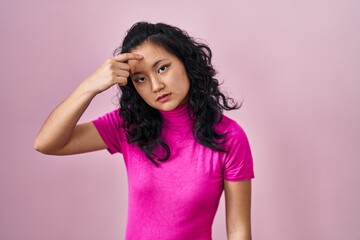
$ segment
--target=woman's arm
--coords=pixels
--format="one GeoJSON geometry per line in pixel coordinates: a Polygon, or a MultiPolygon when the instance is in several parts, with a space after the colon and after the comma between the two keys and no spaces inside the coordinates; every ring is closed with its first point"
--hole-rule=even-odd
{"type": "Polygon", "coordinates": [[[228,240],[251,240],[251,180],[245,180],[237,182],[233,182],[225,180],[224,181],[225,200],[226,208],[226,222],[227,234],[228,240]]]}
{"type": "Polygon", "coordinates": [[[124,53],[108,60],[98,68],[96,72],[86,79],[76,88],[74,92],[54,109],[48,117],[36,137],[34,147],[38,151],[46,154],[59,155],[65,155],[93,151],[103,149],[107,147],[102,140],[95,127],[91,122],[81,124],[77,124],[80,118],[94,97],[98,94],[106,90],[115,84],[124,85],[127,83],[127,78],[129,74],[130,67],[127,63],[128,60],[140,60],[142,56],[131,53],[124,53]]]}

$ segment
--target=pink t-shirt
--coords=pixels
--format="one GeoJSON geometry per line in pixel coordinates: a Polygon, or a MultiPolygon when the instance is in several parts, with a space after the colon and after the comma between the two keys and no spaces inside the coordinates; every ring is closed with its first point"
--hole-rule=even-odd
{"type": "Polygon", "coordinates": [[[171,152],[170,158],[165,162],[159,163],[160,167],[156,167],[137,146],[127,143],[125,131],[122,127],[122,120],[119,115],[119,110],[115,110],[93,121],[99,133],[106,144],[110,153],[122,153],[126,166],[128,178],[129,199],[126,235],[126,240],[154,240],[177,240],[181,239],[202,240],[211,240],[212,225],[223,189],[223,180],[238,181],[254,178],[253,163],[250,147],[245,132],[236,122],[225,116],[220,123],[215,126],[216,130],[222,133],[227,132],[225,148],[228,149],[226,153],[214,151],[200,144],[194,139],[191,128],[191,122],[187,113],[187,105],[185,104],[171,111],[160,111],[163,119],[162,137],[170,148],[171,152]]]}

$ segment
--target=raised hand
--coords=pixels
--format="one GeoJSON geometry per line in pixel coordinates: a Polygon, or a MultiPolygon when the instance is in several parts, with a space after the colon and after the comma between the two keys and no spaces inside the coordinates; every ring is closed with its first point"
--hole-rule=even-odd
{"type": "Polygon", "coordinates": [[[112,86],[116,84],[123,86],[127,84],[127,79],[129,76],[130,67],[128,63],[129,60],[140,60],[144,57],[142,55],[131,53],[125,53],[116,56],[105,61],[94,73],[84,80],[83,84],[89,92],[96,94],[100,93],[106,90],[112,86]]]}

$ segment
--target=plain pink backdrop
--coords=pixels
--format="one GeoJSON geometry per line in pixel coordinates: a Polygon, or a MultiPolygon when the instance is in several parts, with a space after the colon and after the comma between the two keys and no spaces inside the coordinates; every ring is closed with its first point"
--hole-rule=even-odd
{"type": "MultiPolygon", "coordinates": [[[[33,150],[34,137],[49,112],[104,61],[111,56],[113,51],[121,42],[126,30],[137,21],[165,22],[184,28],[192,35],[205,40],[214,52],[214,64],[219,72],[219,79],[224,81],[223,88],[236,98],[245,102],[241,110],[227,114],[237,120],[247,133],[253,150],[256,177],[253,181],[252,217],[253,239],[286,240],[360,240],[360,204],[360,128],[360,1],[347,0],[291,1],[148,1],[144,0],[132,1],[22,1],[0,0],[0,101],[1,112],[0,209],[0,240],[112,240],[124,238],[127,212],[127,183],[125,170],[121,155],[112,156],[105,151],[65,157],[47,156],[33,150]]],[[[81,120],[88,121],[115,108],[117,92],[115,88],[96,97],[81,120]]],[[[226,239],[224,205],[223,196],[213,227],[213,239],[218,240],[226,239]]]]}

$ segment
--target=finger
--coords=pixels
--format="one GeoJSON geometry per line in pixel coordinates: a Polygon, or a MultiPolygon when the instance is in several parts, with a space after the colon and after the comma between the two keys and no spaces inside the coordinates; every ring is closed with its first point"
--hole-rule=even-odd
{"type": "Polygon", "coordinates": [[[127,78],[125,77],[115,77],[115,80],[117,84],[121,86],[125,86],[127,83],[127,78]]]}
{"type": "Polygon", "coordinates": [[[114,67],[114,69],[119,69],[127,71],[130,71],[130,67],[129,64],[121,62],[115,62],[114,67]]]}
{"type": "Polygon", "coordinates": [[[143,56],[138,54],[132,53],[125,53],[118,55],[112,58],[116,61],[121,62],[125,62],[129,60],[140,60],[144,57],[143,56]]]}
{"type": "Polygon", "coordinates": [[[129,77],[129,71],[123,70],[119,69],[121,70],[116,70],[114,71],[114,75],[118,77],[127,77],[125,78],[129,77]]]}

